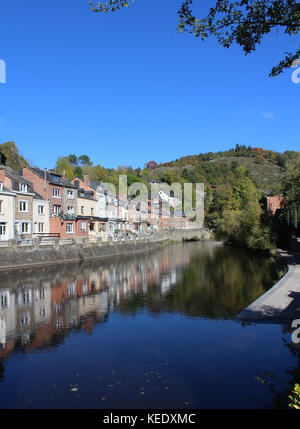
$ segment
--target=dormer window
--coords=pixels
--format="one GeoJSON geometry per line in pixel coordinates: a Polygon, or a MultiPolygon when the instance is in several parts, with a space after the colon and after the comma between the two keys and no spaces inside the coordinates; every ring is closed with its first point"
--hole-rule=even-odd
{"type": "Polygon", "coordinates": [[[23,183],[20,183],[19,186],[20,192],[28,192],[28,185],[23,183]]]}
{"type": "Polygon", "coordinates": [[[52,174],[51,174],[50,178],[52,181],[59,182],[60,180],[60,176],[59,176],[52,174]]]}

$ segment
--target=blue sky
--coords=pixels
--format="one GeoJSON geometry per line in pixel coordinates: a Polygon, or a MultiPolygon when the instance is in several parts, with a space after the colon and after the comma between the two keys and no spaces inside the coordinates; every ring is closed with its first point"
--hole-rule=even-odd
{"type": "MultiPolygon", "coordinates": [[[[2,2],[0,9],[0,56],[7,64],[7,84],[0,84],[0,143],[14,140],[25,158],[42,168],[53,168],[58,156],[71,153],[89,155],[93,162],[108,167],[123,165],[142,166],[148,161],[166,162],[187,155],[229,149],[237,143],[261,147],[278,151],[299,150],[300,85],[291,81],[292,69],[275,79],[267,77],[272,67],[279,62],[283,53],[294,48],[299,40],[287,38],[278,33],[268,36],[254,54],[245,56],[237,46],[229,49],[220,48],[214,38],[204,43],[188,34],[180,35],[175,31],[180,0],[136,0],[133,6],[116,14],[96,14],[90,11],[88,0],[53,0],[47,3],[35,0],[2,2]]],[[[200,14],[205,15],[213,2],[208,0],[199,2],[200,14]]]]}

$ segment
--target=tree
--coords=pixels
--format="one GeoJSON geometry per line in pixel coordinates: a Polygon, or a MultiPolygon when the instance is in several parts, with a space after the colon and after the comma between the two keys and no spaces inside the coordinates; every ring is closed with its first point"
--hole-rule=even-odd
{"type": "Polygon", "coordinates": [[[55,170],[57,173],[67,177],[68,180],[73,180],[75,177],[73,166],[70,163],[68,159],[68,157],[58,157],[56,164],[55,170]]]}
{"type": "Polygon", "coordinates": [[[152,170],[153,169],[157,168],[158,166],[158,165],[155,161],[151,161],[147,163],[146,163],[145,167],[148,169],[152,170]]]}
{"type": "Polygon", "coordinates": [[[90,160],[89,156],[85,155],[82,155],[78,157],[78,161],[80,162],[81,166],[90,166],[92,164],[90,160]]]}
{"type": "MultiPolygon", "coordinates": [[[[203,41],[210,36],[216,36],[219,44],[227,49],[234,43],[238,44],[242,49],[246,55],[254,51],[263,38],[274,29],[282,29],[285,34],[293,36],[299,32],[300,28],[300,4],[295,0],[240,0],[232,2],[228,0],[217,0],[215,6],[209,10],[208,15],[204,18],[196,18],[193,12],[192,7],[195,0],[184,0],[178,12],[179,18],[177,29],[180,32],[188,32],[199,38],[203,41]]],[[[124,7],[129,7],[130,0],[107,0],[95,1],[90,1],[91,9],[95,12],[115,12],[124,7]]],[[[285,70],[293,65],[294,61],[300,57],[300,48],[293,52],[285,52],[286,56],[275,66],[272,69],[269,76],[277,76],[285,70]]]]}
{"type": "Polygon", "coordinates": [[[78,160],[76,155],[72,154],[71,153],[68,157],[68,160],[71,165],[76,166],[78,164],[78,160]]]}
{"type": "Polygon", "coordinates": [[[285,199],[284,212],[288,220],[290,227],[294,230],[299,232],[300,228],[300,162],[294,166],[294,168],[289,171],[284,181],[284,189],[286,197],[285,199]]]}

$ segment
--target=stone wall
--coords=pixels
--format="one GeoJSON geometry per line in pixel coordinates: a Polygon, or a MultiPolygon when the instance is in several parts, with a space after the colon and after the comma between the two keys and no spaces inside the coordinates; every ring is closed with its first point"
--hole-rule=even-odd
{"type": "Polygon", "coordinates": [[[15,269],[30,267],[81,261],[111,256],[121,255],[138,252],[146,252],[154,250],[165,244],[175,241],[190,240],[206,240],[210,239],[210,231],[206,230],[181,230],[183,231],[175,230],[171,231],[167,231],[148,237],[142,237],[138,240],[116,241],[103,242],[99,241],[92,243],[88,241],[80,241],[75,239],[70,242],[66,243],[58,239],[54,240],[53,244],[43,245],[37,240],[33,240],[32,245],[18,245],[14,242],[11,242],[9,247],[4,248],[0,248],[0,270],[15,269]]]}

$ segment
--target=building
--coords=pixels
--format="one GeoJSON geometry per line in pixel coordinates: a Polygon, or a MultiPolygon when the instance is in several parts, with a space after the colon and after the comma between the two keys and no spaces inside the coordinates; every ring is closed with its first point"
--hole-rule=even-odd
{"type": "Polygon", "coordinates": [[[284,196],[282,195],[277,195],[273,196],[270,196],[266,197],[266,209],[270,214],[275,215],[277,211],[278,210],[282,209],[284,201],[284,196]]]}
{"type": "Polygon", "coordinates": [[[0,179],[0,241],[5,241],[14,239],[14,221],[15,199],[16,195],[7,188],[0,179]]]}
{"type": "Polygon", "coordinates": [[[105,225],[103,226],[106,222],[97,216],[97,201],[94,197],[95,192],[91,190],[84,190],[84,188],[77,189],[77,213],[78,213],[76,225],[76,236],[86,236],[92,239],[96,239],[102,236],[105,229],[105,225]]]}
{"type": "Polygon", "coordinates": [[[37,194],[35,194],[33,198],[33,234],[37,236],[49,235],[50,231],[50,203],[37,194]]]}
{"type": "Polygon", "coordinates": [[[22,169],[22,176],[31,181],[34,191],[44,199],[49,200],[49,207],[50,221],[49,225],[51,234],[56,234],[63,238],[68,237],[75,237],[75,225],[77,213],[77,190],[75,186],[64,177],[58,174],[53,171],[41,170],[37,168],[26,167],[22,169]]]}
{"type": "Polygon", "coordinates": [[[7,189],[15,194],[14,203],[14,237],[18,239],[32,238],[33,227],[32,229],[33,221],[33,199],[35,195],[32,184],[29,180],[21,176],[9,167],[0,166],[0,180],[7,189]]]}

